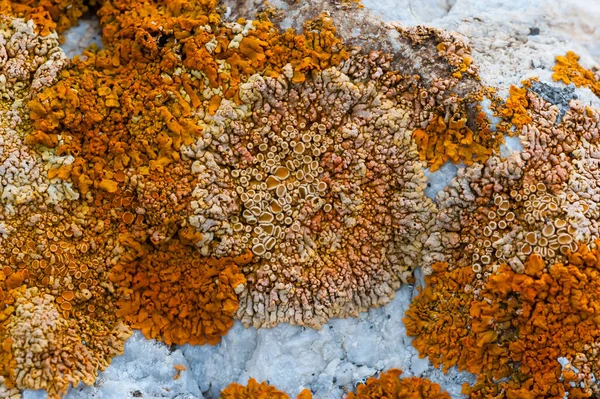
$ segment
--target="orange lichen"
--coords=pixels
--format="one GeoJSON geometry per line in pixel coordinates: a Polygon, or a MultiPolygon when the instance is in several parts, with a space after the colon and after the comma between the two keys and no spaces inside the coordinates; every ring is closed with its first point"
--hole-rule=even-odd
{"type": "Polygon", "coordinates": [[[0,0],[0,13],[4,15],[10,15],[33,20],[40,34],[45,36],[55,30],[60,33],[77,23],[78,19],[87,11],[88,7],[83,0],[21,0],[17,1],[5,0],[0,0]]]}
{"type": "Polygon", "coordinates": [[[565,56],[556,56],[556,63],[553,69],[554,72],[552,76],[555,81],[561,81],[566,84],[574,83],[577,87],[587,87],[598,96],[600,96],[600,73],[596,70],[590,70],[586,69],[579,64],[580,57],[575,53],[571,51],[568,51],[565,56]]]}
{"type": "Polygon", "coordinates": [[[594,250],[580,244],[578,251],[569,254],[567,262],[547,266],[539,255],[533,254],[525,264],[524,274],[518,274],[503,263],[488,279],[483,290],[475,295],[473,289],[464,288],[473,284],[473,272],[469,266],[448,271],[443,263],[434,264],[434,274],[426,278],[427,286],[419,295],[406,313],[405,321],[408,335],[416,336],[413,343],[422,356],[428,356],[434,365],[442,365],[445,370],[454,366],[479,375],[474,387],[464,386],[464,392],[472,398],[563,398],[567,392],[569,397],[588,398],[594,389],[593,374],[598,372],[594,359],[596,351],[593,347],[600,338],[600,319],[596,315],[600,310],[598,303],[600,296],[600,241],[596,240],[594,250]],[[561,368],[558,358],[566,358],[577,372],[561,368]]]}
{"type": "MultiPolygon", "coordinates": [[[[287,399],[291,398],[287,394],[264,382],[258,383],[255,379],[251,378],[245,386],[237,383],[232,383],[220,393],[219,399],[287,399]]],[[[308,389],[304,389],[297,397],[297,399],[312,399],[312,395],[308,389]]]]}
{"type": "Polygon", "coordinates": [[[211,259],[202,257],[194,248],[175,241],[157,248],[139,244],[128,237],[122,237],[121,242],[130,249],[128,254],[121,257],[120,261],[112,270],[108,279],[117,285],[122,298],[117,301],[117,315],[125,318],[133,328],[139,328],[148,339],[159,338],[168,344],[216,344],[233,324],[233,317],[238,308],[237,290],[245,284],[245,279],[238,269],[251,260],[251,256],[242,256],[234,258],[211,259]]]}
{"type": "Polygon", "coordinates": [[[503,116],[510,119],[511,123],[520,129],[526,124],[530,124],[532,120],[527,111],[529,103],[527,99],[527,87],[519,88],[511,84],[509,96],[504,106],[500,108],[500,111],[503,116]]]}
{"type": "MultiPolygon", "coordinates": [[[[44,164],[39,173],[69,194],[70,202],[60,199],[17,206],[14,218],[3,218],[0,283],[0,375],[8,386],[46,389],[50,395],[61,396],[69,383],[90,383],[121,349],[130,330],[123,322],[169,344],[216,344],[229,329],[236,314],[245,324],[270,325],[283,321],[318,327],[332,316],[354,315],[367,307],[385,304],[402,282],[412,281],[411,269],[422,262],[431,226],[436,225],[434,205],[423,197],[424,180],[419,159],[435,170],[448,161],[470,165],[490,159],[500,144],[502,131],[492,132],[478,102],[483,92],[466,42],[425,26],[402,30],[401,39],[426,61],[418,68],[403,56],[374,52],[347,52],[327,13],[304,23],[302,33],[276,28],[268,8],[253,21],[222,22],[219,1],[105,0],[98,10],[106,48],[90,48],[61,72],[59,82],[39,84],[41,92],[28,93],[20,117],[27,121],[19,135],[54,162],[44,164]],[[40,312],[56,320],[57,334],[41,329],[51,354],[28,348],[30,325],[40,312]],[[57,366],[37,380],[38,370],[25,370],[23,359],[34,356],[57,366]],[[473,95],[458,97],[475,87],[473,95]]],[[[477,384],[464,390],[474,397],[587,396],[594,367],[579,355],[595,358],[597,286],[597,251],[582,247],[565,262],[548,267],[537,254],[511,268],[499,262],[482,274],[463,264],[435,263],[428,285],[407,313],[407,328],[420,352],[445,369],[454,366],[480,374],[477,384]],[[554,358],[566,356],[577,368],[559,370],[554,358]],[[561,335],[556,339],[547,332],[549,326],[561,335]]],[[[71,25],[85,8],[76,2],[71,9],[50,0],[22,1],[23,6],[3,0],[0,10],[34,19],[44,34],[71,25]]],[[[361,386],[356,397],[448,397],[435,385],[419,379],[399,379],[400,371],[393,370],[361,386]]],[[[542,107],[530,90],[513,87],[500,114],[519,129],[533,122],[534,105],[542,107]]],[[[468,184],[489,216],[492,191],[499,193],[512,171],[508,168],[482,184],[468,184]]],[[[247,388],[234,383],[221,397],[288,397],[273,388],[250,379],[247,388]]],[[[546,255],[572,250],[574,232],[556,220],[557,239],[544,235],[546,255]]],[[[545,166],[524,171],[529,180],[546,176],[549,190],[567,181],[562,169],[545,166]]],[[[572,73],[572,69],[555,71],[594,90],[593,73],[572,73]]],[[[529,215],[547,222],[559,206],[550,198],[548,208],[529,215]]],[[[486,250],[499,241],[489,226],[495,219],[476,213],[492,236],[486,250]]],[[[498,215],[520,202],[499,196],[498,215]]],[[[538,240],[537,230],[517,232],[526,239],[538,240]]],[[[557,165],[569,156],[552,153],[548,158],[557,165]]],[[[438,240],[444,244],[470,240],[464,236],[438,240]]],[[[583,133],[592,145],[596,130],[583,133]]],[[[572,143],[571,136],[560,145],[566,152],[572,143]]],[[[45,192],[61,192],[44,181],[45,192]]],[[[499,261],[507,244],[493,252],[499,261]]],[[[545,189],[526,189],[545,198],[545,189]]],[[[175,365],[175,380],[186,367],[175,365]]],[[[311,398],[307,389],[298,398],[311,398]]]]}
{"type": "Polygon", "coordinates": [[[378,378],[374,377],[370,377],[366,382],[358,385],[356,394],[351,392],[348,394],[347,399],[441,399],[450,399],[450,395],[446,392],[441,390],[440,385],[433,383],[429,380],[415,377],[407,378],[399,378],[402,373],[400,369],[391,369],[380,374],[378,378]]]}
{"type": "MultiPolygon", "coordinates": [[[[22,389],[46,389],[49,398],[56,399],[65,394],[69,385],[76,386],[81,382],[90,385],[94,382],[97,372],[104,369],[108,364],[102,357],[101,352],[90,343],[86,343],[75,320],[63,318],[56,305],[55,298],[42,292],[35,287],[30,288],[23,285],[8,292],[9,302],[6,296],[2,297],[6,305],[11,304],[3,310],[4,319],[0,324],[0,341],[2,345],[0,351],[0,361],[3,366],[0,373],[6,386],[22,389]]],[[[123,345],[129,334],[127,329],[117,328],[107,337],[115,347],[110,348],[112,356],[123,349],[123,345]]]]}
{"type": "MultiPolygon", "coordinates": [[[[446,392],[442,391],[440,385],[433,383],[427,379],[414,377],[399,379],[403,371],[396,369],[392,369],[382,373],[378,378],[374,377],[369,378],[365,383],[358,384],[356,393],[350,392],[344,399],[450,399],[450,395],[446,392]]],[[[287,394],[278,390],[265,382],[259,384],[255,379],[251,378],[246,386],[236,383],[232,383],[221,392],[220,399],[290,399],[287,394]]],[[[295,399],[312,399],[312,393],[307,389],[303,389],[295,399]]]]}
{"type": "Polygon", "coordinates": [[[114,194],[124,184],[111,178],[116,172],[140,174],[164,173],[166,166],[178,160],[181,145],[190,145],[202,132],[192,112],[202,108],[211,115],[215,113],[223,98],[238,100],[238,86],[254,72],[276,77],[290,63],[299,82],[311,71],[337,65],[349,56],[326,15],[305,23],[304,34],[297,35],[291,29],[281,33],[270,21],[264,12],[241,39],[229,27],[222,23],[215,9],[217,1],[209,1],[177,7],[150,1],[140,3],[121,1],[117,4],[106,0],[99,11],[107,44],[106,49],[83,52],[86,59],[75,59],[68,71],[63,72],[62,80],[33,99],[29,105],[36,129],[27,139],[29,144],[56,148],[58,153],[75,155],[77,159],[71,168],[51,171],[52,177],[71,178],[84,196],[92,184],[114,194]],[[199,28],[210,23],[212,33],[199,28]],[[64,143],[58,144],[58,134],[64,136],[64,143]],[[219,89],[223,95],[210,91],[219,89]],[[227,62],[228,68],[218,66],[227,62]]]}
{"type": "Polygon", "coordinates": [[[176,373],[174,377],[173,378],[174,380],[178,380],[181,376],[181,372],[184,371],[188,370],[187,369],[184,365],[180,364],[176,364],[175,363],[174,368],[176,371],[176,373]]]}
{"type": "Polygon", "coordinates": [[[453,117],[447,120],[440,116],[434,116],[425,129],[416,129],[412,136],[418,146],[420,159],[427,162],[432,172],[436,170],[449,160],[456,164],[462,162],[469,166],[474,162],[484,162],[500,144],[500,139],[492,133],[486,120],[484,112],[479,112],[476,118],[478,127],[475,132],[466,126],[467,117],[453,117]]]}

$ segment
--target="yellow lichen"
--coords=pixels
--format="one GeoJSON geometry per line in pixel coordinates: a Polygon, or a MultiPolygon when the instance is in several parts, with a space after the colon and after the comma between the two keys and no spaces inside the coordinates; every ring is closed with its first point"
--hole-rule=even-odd
{"type": "Polygon", "coordinates": [[[600,96],[600,74],[596,71],[586,69],[579,64],[580,57],[575,53],[571,51],[568,51],[565,56],[556,56],[556,63],[553,69],[554,72],[552,76],[555,81],[561,81],[566,84],[574,83],[577,87],[587,87],[598,96],[600,96]]]}

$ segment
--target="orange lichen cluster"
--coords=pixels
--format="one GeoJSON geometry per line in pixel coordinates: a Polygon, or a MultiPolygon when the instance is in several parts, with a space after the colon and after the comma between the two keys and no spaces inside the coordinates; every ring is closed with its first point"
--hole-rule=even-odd
{"type": "Polygon", "coordinates": [[[417,144],[421,161],[426,161],[432,172],[438,169],[449,160],[456,164],[462,162],[469,166],[475,162],[483,162],[496,152],[503,141],[502,135],[490,130],[490,122],[478,103],[489,90],[480,84],[476,68],[473,64],[469,46],[462,40],[445,32],[422,26],[400,30],[401,35],[418,48],[424,49],[428,46],[435,45],[435,53],[420,61],[436,71],[432,78],[434,90],[422,89],[414,94],[416,103],[420,101],[423,106],[440,92],[449,91],[461,85],[469,85],[473,87],[470,93],[461,98],[451,93],[444,103],[444,107],[437,106],[432,112],[425,113],[426,117],[414,131],[413,138],[417,144]]]}
{"type": "MultiPolygon", "coordinates": [[[[2,294],[3,312],[0,318],[0,359],[2,366],[0,375],[4,378],[3,384],[10,388],[17,387],[21,389],[45,389],[49,398],[59,398],[67,392],[69,385],[75,386],[82,382],[89,385],[94,383],[98,370],[106,369],[112,356],[122,353],[125,340],[130,336],[130,330],[123,325],[114,330],[104,339],[108,345],[101,349],[95,346],[98,342],[86,342],[82,329],[78,324],[87,320],[78,321],[64,317],[53,296],[45,294],[36,287],[28,288],[23,284],[2,294]]],[[[8,277],[4,282],[7,290],[11,285],[8,277]]]]}
{"type": "Polygon", "coordinates": [[[87,11],[88,7],[83,0],[0,0],[0,14],[5,15],[9,15],[33,20],[40,34],[44,36],[49,34],[53,31],[60,33],[77,23],[78,19],[87,11]]]}
{"type": "MultiPolygon", "coordinates": [[[[232,383],[220,393],[219,399],[290,399],[289,395],[264,382],[258,383],[255,379],[251,378],[245,386],[237,383],[232,383]]],[[[304,389],[295,399],[312,399],[312,395],[308,389],[304,389]]]]}
{"type": "MultiPolygon", "coordinates": [[[[67,65],[57,47],[55,33],[40,45],[33,24],[13,23],[14,41],[1,42],[12,62],[5,68],[24,72],[9,76],[0,106],[3,144],[11,155],[1,159],[9,170],[1,200],[4,212],[0,225],[0,377],[5,387],[44,389],[57,398],[79,382],[90,383],[122,348],[133,327],[168,344],[216,344],[238,317],[244,325],[271,326],[284,321],[318,328],[332,317],[345,317],[388,302],[400,284],[412,281],[411,270],[421,263],[433,262],[428,284],[407,313],[407,328],[420,352],[445,369],[454,366],[479,374],[477,385],[464,388],[472,397],[584,397],[591,393],[596,357],[598,250],[575,245],[598,231],[600,192],[595,192],[599,113],[576,105],[559,121],[559,111],[528,88],[511,87],[510,96],[497,112],[524,137],[524,155],[502,160],[496,155],[504,130],[494,131],[478,103],[489,89],[482,88],[465,41],[429,27],[397,29],[411,56],[346,49],[327,13],[304,23],[302,33],[277,28],[273,9],[268,8],[253,20],[222,21],[224,6],[217,1],[106,0],[99,7],[105,49],[91,48],[67,65]],[[424,165],[435,171],[447,161],[467,164],[436,206],[424,196],[424,165]],[[36,57],[19,57],[19,48],[36,53],[36,57]],[[564,357],[572,366],[561,368],[555,359],[564,357]]],[[[0,11],[32,18],[44,34],[73,24],[86,7],[49,1],[3,2],[0,11]]],[[[399,369],[371,379],[350,397],[446,398],[437,385],[416,378],[399,380],[399,369]]],[[[288,398],[271,386],[250,379],[248,386],[233,384],[221,393],[223,398],[288,398]]],[[[574,68],[571,54],[557,65],[555,76],[597,89],[594,75],[574,68]]],[[[311,398],[307,389],[298,398],[311,398]]]]}
{"type": "Polygon", "coordinates": [[[363,384],[358,384],[356,394],[352,392],[348,393],[347,399],[450,399],[450,395],[446,392],[441,390],[440,385],[433,383],[429,380],[415,377],[407,378],[399,378],[402,373],[400,369],[392,369],[381,373],[379,377],[371,377],[363,384]]]}
{"type": "Polygon", "coordinates": [[[488,278],[483,289],[476,294],[472,288],[476,284],[473,271],[468,266],[448,271],[445,263],[434,264],[434,273],[426,278],[427,286],[414,301],[406,314],[405,322],[409,336],[416,336],[412,344],[436,366],[442,365],[445,370],[454,366],[478,375],[478,382],[472,387],[464,385],[464,392],[472,398],[563,398],[567,392],[569,397],[588,398],[597,389],[592,376],[598,372],[595,344],[600,338],[600,321],[598,317],[600,292],[600,241],[596,240],[594,249],[581,244],[577,251],[570,253],[566,262],[547,265],[539,255],[532,255],[526,263],[524,274],[518,274],[506,265],[499,265],[488,278]],[[565,358],[573,365],[562,369],[558,358],[565,358]],[[468,314],[461,312],[463,308],[470,310],[468,314]]]}
{"type": "Polygon", "coordinates": [[[418,146],[420,159],[427,162],[431,171],[435,171],[449,160],[456,164],[462,162],[469,166],[475,162],[485,162],[501,142],[501,137],[490,131],[484,112],[478,111],[475,121],[478,127],[474,133],[467,125],[467,116],[456,115],[446,120],[443,116],[434,115],[425,129],[416,129],[412,136],[418,146]]]}
{"type": "Polygon", "coordinates": [[[239,82],[256,72],[276,77],[288,62],[292,65],[295,81],[303,81],[308,72],[339,64],[347,55],[345,49],[334,35],[335,29],[326,16],[305,23],[305,33],[297,35],[291,30],[280,32],[267,18],[247,23],[242,20],[234,27],[222,23],[213,1],[174,6],[150,2],[104,2],[99,12],[107,48],[96,52],[84,52],[84,57],[75,60],[60,82],[37,97],[30,105],[36,130],[29,138],[29,143],[55,148],[59,154],[73,154],[78,159],[68,170],[54,172],[58,177],[70,176],[83,195],[93,187],[113,192],[127,184],[115,178],[120,171],[126,181],[133,174],[163,173],[166,167],[178,162],[180,146],[190,146],[202,133],[202,128],[196,124],[197,111],[214,115],[222,99],[237,99],[239,82]],[[65,136],[63,143],[58,144],[57,135],[65,136]]]}
{"type": "Polygon", "coordinates": [[[176,242],[165,244],[157,248],[132,242],[130,238],[124,237],[123,244],[133,249],[122,257],[109,276],[109,280],[118,285],[121,298],[116,303],[118,309],[116,314],[125,318],[133,328],[140,329],[148,339],[159,338],[168,344],[216,344],[233,324],[233,318],[238,308],[237,294],[246,282],[239,268],[250,261],[252,257],[247,255],[234,258],[223,258],[219,259],[203,258],[198,251],[187,245],[176,242]]]}
{"type": "MultiPolygon", "coordinates": [[[[337,65],[348,56],[327,16],[305,22],[303,34],[278,30],[263,13],[257,21],[222,22],[217,1],[181,3],[105,1],[98,11],[107,48],[87,51],[62,72],[60,81],[28,102],[34,127],[26,142],[39,149],[74,158],[74,162],[48,170],[48,177],[70,181],[103,219],[102,226],[116,235],[110,241],[119,253],[111,255],[109,284],[119,298],[117,314],[150,338],[160,338],[169,343],[215,344],[233,324],[232,317],[238,309],[237,295],[246,281],[239,268],[250,261],[244,249],[235,248],[226,253],[236,258],[205,258],[216,253],[211,243],[212,232],[199,232],[189,225],[188,218],[198,206],[205,206],[205,197],[191,203],[197,178],[191,174],[195,164],[183,154],[205,137],[202,118],[214,115],[223,101],[241,102],[237,87],[251,75],[257,73],[277,77],[290,64],[294,82],[303,82],[312,71],[337,65]]],[[[226,216],[220,216],[224,231],[230,230],[226,216]]],[[[225,253],[218,248],[216,254],[221,257],[225,253]]],[[[231,210],[240,209],[234,202],[231,210]]]]}
{"type": "Polygon", "coordinates": [[[552,76],[555,81],[561,81],[566,84],[574,83],[577,87],[587,87],[598,96],[600,96],[600,73],[596,70],[590,70],[586,69],[579,64],[580,57],[575,53],[571,51],[568,51],[565,56],[556,56],[556,63],[553,69],[554,72],[552,76]]]}
{"type": "MultiPolygon", "coordinates": [[[[500,107],[500,112],[506,119],[507,117],[517,129],[521,129],[523,125],[531,123],[532,119],[527,112],[527,109],[529,104],[527,98],[527,88],[518,88],[517,86],[511,85],[508,98],[505,103],[504,106],[500,107]]],[[[508,131],[509,134],[513,132],[508,131]]]]}
{"type": "MultiPolygon", "coordinates": [[[[441,389],[440,385],[433,383],[427,379],[414,377],[399,379],[402,371],[398,369],[391,369],[382,373],[377,377],[369,377],[365,383],[357,384],[357,393],[349,392],[345,399],[450,399],[450,395],[441,389]]],[[[259,383],[251,377],[246,386],[236,383],[232,383],[221,392],[220,399],[289,399],[288,395],[265,382],[259,383]]],[[[305,389],[295,398],[300,399],[313,399],[310,390],[305,389]]]]}
{"type": "Polygon", "coordinates": [[[3,193],[0,203],[2,218],[0,225],[0,300],[3,306],[0,321],[1,362],[0,373],[2,395],[8,386],[11,393],[24,389],[45,389],[52,398],[62,396],[70,385],[93,383],[99,371],[105,369],[113,357],[123,352],[125,342],[132,330],[115,316],[111,286],[106,280],[114,254],[114,231],[108,223],[109,216],[101,210],[77,201],[80,197],[70,182],[48,177],[46,171],[54,165],[68,166],[72,159],[49,151],[44,152],[45,159],[25,144],[24,139],[31,131],[27,101],[45,88],[53,84],[67,60],[59,48],[56,33],[40,37],[32,21],[1,16],[3,33],[0,49],[4,57],[1,69],[3,80],[0,108],[0,134],[2,142],[1,164],[3,193]]]}

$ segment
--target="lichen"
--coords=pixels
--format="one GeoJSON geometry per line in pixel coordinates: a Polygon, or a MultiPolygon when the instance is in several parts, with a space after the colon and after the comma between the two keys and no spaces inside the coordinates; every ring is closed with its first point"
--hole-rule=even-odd
{"type": "Polygon", "coordinates": [[[407,399],[451,399],[450,395],[446,392],[441,390],[440,385],[433,383],[429,380],[416,377],[406,378],[400,378],[402,371],[398,369],[391,369],[380,374],[379,377],[371,377],[367,379],[366,383],[357,384],[356,393],[351,392],[345,397],[348,399],[382,399],[386,398],[407,399]]]}
{"type": "MultiPolygon", "coordinates": [[[[54,31],[61,33],[70,27],[77,24],[78,19],[88,10],[87,2],[80,0],[22,0],[18,1],[2,0],[0,3],[0,14],[31,20],[35,25],[38,32],[43,36],[49,35],[54,31]]],[[[94,0],[89,3],[94,3],[94,0]]]]}
{"type": "MultiPolygon", "coordinates": [[[[258,383],[255,379],[251,378],[248,381],[247,385],[243,385],[236,383],[232,383],[223,390],[220,394],[219,399],[290,399],[289,395],[264,382],[258,383]]],[[[312,399],[312,395],[309,390],[305,389],[297,397],[297,399],[312,399]]]]}
{"type": "Polygon", "coordinates": [[[554,72],[552,76],[555,81],[560,81],[566,84],[574,84],[578,87],[587,87],[595,94],[600,97],[600,73],[596,70],[590,70],[586,69],[579,64],[580,57],[572,51],[568,51],[565,56],[556,56],[556,63],[553,69],[554,72]]]}

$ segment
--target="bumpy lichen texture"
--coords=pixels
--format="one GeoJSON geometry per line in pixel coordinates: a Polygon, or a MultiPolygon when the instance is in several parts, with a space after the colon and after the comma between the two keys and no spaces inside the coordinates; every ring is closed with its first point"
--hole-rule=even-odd
{"type": "Polygon", "coordinates": [[[329,69],[313,75],[311,80],[297,85],[282,76],[278,79],[254,77],[241,87],[240,98],[250,104],[253,120],[239,123],[240,130],[231,132],[233,153],[243,154],[231,176],[244,209],[240,218],[234,219],[233,230],[240,231],[241,243],[248,242],[259,261],[247,268],[248,290],[241,294],[238,316],[243,322],[269,326],[281,321],[318,326],[331,317],[353,315],[369,307],[386,303],[401,283],[409,281],[411,269],[417,265],[426,227],[431,220],[432,204],[423,200],[425,181],[417,153],[410,139],[410,109],[397,101],[384,98],[370,87],[352,80],[340,70],[329,69]],[[360,117],[353,115],[368,108],[360,117]],[[251,230],[243,227],[259,224],[251,230]]]}
{"type": "MultiPolygon", "coordinates": [[[[251,378],[245,386],[237,383],[232,383],[223,390],[220,394],[219,399],[290,399],[289,395],[264,382],[258,383],[255,379],[251,378]]],[[[304,389],[297,397],[297,399],[312,399],[312,395],[308,389],[304,389]]]]}
{"type": "Polygon", "coordinates": [[[97,228],[99,213],[78,201],[80,195],[70,181],[51,178],[49,169],[68,166],[74,159],[42,145],[37,150],[27,145],[27,137],[32,131],[27,101],[55,82],[68,61],[59,47],[56,33],[39,36],[33,21],[1,16],[0,21],[0,66],[2,79],[0,102],[0,140],[2,147],[0,162],[2,193],[0,200],[2,215],[0,226],[0,299],[3,303],[0,325],[2,393],[17,398],[21,389],[45,389],[51,397],[61,397],[70,386],[82,382],[92,385],[98,371],[106,368],[113,356],[122,353],[124,342],[131,333],[130,329],[114,315],[107,278],[112,232],[97,228]]]}
{"type": "Polygon", "coordinates": [[[294,82],[302,82],[311,71],[337,64],[347,56],[326,16],[306,23],[305,33],[281,32],[272,25],[265,14],[256,21],[222,23],[216,1],[173,5],[156,2],[103,2],[99,12],[107,45],[104,50],[86,52],[63,72],[58,83],[38,95],[29,103],[35,131],[27,137],[28,144],[51,148],[58,154],[68,155],[73,162],[49,170],[48,175],[58,180],[72,181],[78,192],[101,213],[106,213],[102,227],[111,227],[118,233],[111,244],[116,248],[110,280],[119,296],[117,314],[152,338],[161,338],[169,343],[216,343],[233,323],[232,317],[238,308],[237,294],[244,289],[245,279],[238,269],[249,262],[250,243],[234,242],[231,218],[242,210],[229,183],[231,179],[228,169],[218,170],[230,144],[208,125],[220,108],[243,103],[237,90],[241,82],[257,71],[267,76],[279,76],[285,64],[291,67],[294,82]]]}
{"type": "Polygon", "coordinates": [[[50,397],[59,397],[67,391],[69,384],[76,385],[81,382],[90,385],[94,383],[98,367],[105,368],[107,363],[99,366],[97,362],[105,358],[109,359],[116,354],[122,353],[124,341],[129,335],[126,328],[109,337],[113,345],[104,349],[110,349],[100,358],[93,352],[99,348],[90,347],[83,339],[75,320],[65,318],[61,309],[53,296],[41,293],[37,287],[29,288],[22,286],[10,292],[14,299],[13,310],[9,318],[3,325],[0,334],[4,350],[11,353],[11,366],[8,373],[15,385],[21,389],[45,389],[50,397]]]}
{"type": "MultiPolygon", "coordinates": [[[[0,11],[14,16],[0,18],[0,175],[2,184],[0,234],[0,393],[18,395],[17,389],[40,388],[59,398],[71,384],[90,383],[122,348],[133,327],[168,344],[216,344],[238,317],[246,326],[268,327],[285,322],[318,328],[332,317],[346,317],[388,302],[402,283],[412,282],[412,270],[423,263],[429,284],[407,313],[407,328],[420,352],[446,368],[456,365],[480,375],[476,386],[464,388],[472,397],[563,397],[582,397],[595,391],[597,246],[600,212],[598,111],[575,101],[552,105],[548,87],[534,80],[512,88],[504,103],[479,82],[467,42],[456,35],[426,27],[396,28],[398,54],[346,46],[337,34],[333,19],[325,13],[304,22],[302,32],[277,28],[278,11],[265,6],[254,20],[223,21],[224,6],[217,1],[101,1],[98,8],[105,49],[91,48],[69,63],[59,47],[57,33],[75,22],[85,9],[82,2],[27,1],[3,2],[0,11]],[[448,161],[467,164],[435,204],[424,195],[424,168],[436,169],[448,161]],[[506,159],[497,156],[503,133],[518,134],[525,150],[506,159]],[[490,97],[502,122],[493,130],[479,102],[490,97]]],[[[398,379],[399,371],[391,371],[364,384],[357,396],[402,395],[445,397],[436,386],[420,380],[398,379]]],[[[574,53],[558,59],[554,77],[597,91],[597,75],[580,67],[574,53]]],[[[232,384],[223,397],[287,396],[252,379],[246,387],[232,384]]]]}
{"type": "Polygon", "coordinates": [[[600,71],[596,70],[587,70],[578,63],[580,57],[575,53],[570,51],[563,56],[556,56],[556,64],[553,68],[554,72],[552,76],[555,81],[560,81],[566,84],[570,84],[572,83],[579,87],[587,87],[598,96],[600,97],[600,71]]]}
{"type": "MultiPolygon", "coordinates": [[[[61,74],[61,80],[29,102],[35,131],[28,136],[28,144],[48,147],[73,158],[73,163],[48,170],[51,177],[72,181],[80,194],[110,214],[110,221],[118,226],[120,245],[135,253],[135,267],[129,260],[117,263],[110,278],[118,287],[120,314],[146,331],[146,335],[180,343],[195,335],[193,342],[205,342],[194,332],[175,339],[164,332],[192,323],[195,312],[177,312],[176,300],[164,307],[156,295],[149,311],[139,304],[148,269],[155,269],[166,248],[179,248],[179,244],[196,247],[201,256],[215,259],[253,256],[240,267],[245,283],[233,272],[231,279],[236,285],[218,282],[225,292],[236,291],[239,303],[217,304],[224,318],[212,314],[219,325],[208,329],[222,335],[231,324],[229,310],[237,308],[236,316],[246,325],[271,326],[284,321],[318,328],[331,317],[345,317],[388,302],[402,282],[409,282],[412,269],[418,265],[436,207],[423,195],[426,183],[418,148],[411,139],[417,127],[428,128],[428,123],[449,124],[466,136],[451,134],[450,141],[464,144],[464,150],[446,151],[455,161],[489,157],[495,142],[480,113],[476,122],[466,108],[475,100],[463,101],[452,92],[464,76],[476,75],[465,45],[453,36],[426,28],[401,32],[423,55],[434,53],[453,73],[432,76],[431,94],[424,89],[419,76],[397,74],[391,55],[380,52],[350,56],[326,14],[304,24],[303,34],[279,30],[269,21],[269,8],[254,21],[222,22],[216,1],[174,5],[120,1],[103,3],[98,12],[107,39],[106,49],[88,51],[61,74]],[[470,138],[475,127],[483,141],[470,138]]],[[[165,268],[174,276],[156,276],[175,299],[185,294],[175,282],[187,275],[183,267],[165,268]]],[[[203,298],[215,297],[214,284],[200,283],[203,298]]],[[[211,273],[202,277],[217,280],[211,273]]]]}
{"type": "Polygon", "coordinates": [[[446,392],[441,390],[440,385],[433,383],[429,380],[416,377],[406,378],[400,378],[402,371],[398,369],[391,369],[391,370],[383,372],[377,377],[371,377],[364,383],[359,384],[356,389],[356,393],[350,392],[345,399],[451,399],[450,395],[446,392]]]}
{"type": "Polygon", "coordinates": [[[488,277],[486,284],[478,294],[464,287],[471,286],[476,278],[470,268],[447,271],[447,265],[440,263],[435,266],[436,273],[427,277],[428,287],[422,291],[405,315],[408,335],[417,335],[414,344],[422,355],[427,355],[434,365],[442,365],[445,370],[454,366],[478,375],[478,381],[473,387],[465,386],[463,392],[474,398],[504,397],[509,398],[564,398],[566,391],[570,397],[587,398],[598,390],[593,375],[597,373],[596,348],[599,337],[597,316],[599,288],[597,282],[600,266],[598,249],[590,251],[588,247],[583,246],[569,256],[567,262],[547,265],[539,255],[533,254],[526,263],[523,275],[515,272],[504,264],[488,277]],[[558,358],[567,359],[562,368],[558,358]],[[494,382],[509,377],[507,382],[494,382]],[[431,317],[432,310],[439,317],[431,317]],[[467,314],[461,309],[470,309],[467,314]]]}
{"type": "Polygon", "coordinates": [[[36,29],[41,35],[45,36],[50,34],[54,31],[60,33],[72,26],[76,24],[78,19],[88,10],[87,4],[93,4],[95,1],[85,2],[82,0],[23,0],[16,1],[0,0],[0,14],[23,18],[34,22],[36,29]]]}
{"type": "MultiPolygon", "coordinates": [[[[399,378],[403,371],[396,369],[392,369],[381,373],[378,377],[370,377],[366,382],[357,385],[356,392],[349,392],[345,399],[451,399],[450,395],[441,389],[440,385],[433,383],[429,380],[416,377],[406,378],[399,378]]],[[[250,379],[247,385],[232,383],[221,392],[220,399],[289,399],[289,395],[264,382],[259,384],[255,379],[250,379]]],[[[310,390],[305,389],[295,398],[300,399],[313,399],[310,390]]]]}
{"type": "Polygon", "coordinates": [[[492,157],[484,164],[465,168],[438,198],[440,210],[434,233],[428,238],[433,254],[428,258],[426,287],[413,302],[406,314],[407,333],[415,338],[413,345],[434,364],[446,370],[454,366],[479,375],[474,387],[464,386],[464,392],[473,398],[544,398],[587,397],[598,394],[598,387],[592,375],[597,372],[596,358],[598,286],[598,217],[597,158],[600,112],[573,100],[567,110],[545,100],[552,97],[549,86],[530,81],[523,89],[511,89],[511,97],[518,98],[519,122],[514,121],[515,114],[505,113],[508,123],[514,123],[524,148],[523,153],[515,153],[506,159],[492,157]]]}
{"type": "Polygon", "coordinates": [[[244,288],[245,279],[238,269],[250,260],[252,256],[244,255],[235,258],[207,259],[200,256],[199,252],[191,247],[177,243],[165,244],[155,250],[146,246],[136,247],[135,252],[121,257],[120,261],[112,270],[109,280],[123,287],[124,297],[117,301],[117,316],[123,316],[133,328],[140,329],[148,339],[160,338],[168,344],[216,344],[233,324],[233,318],[238,307],[236,292],[244,288]]]}

